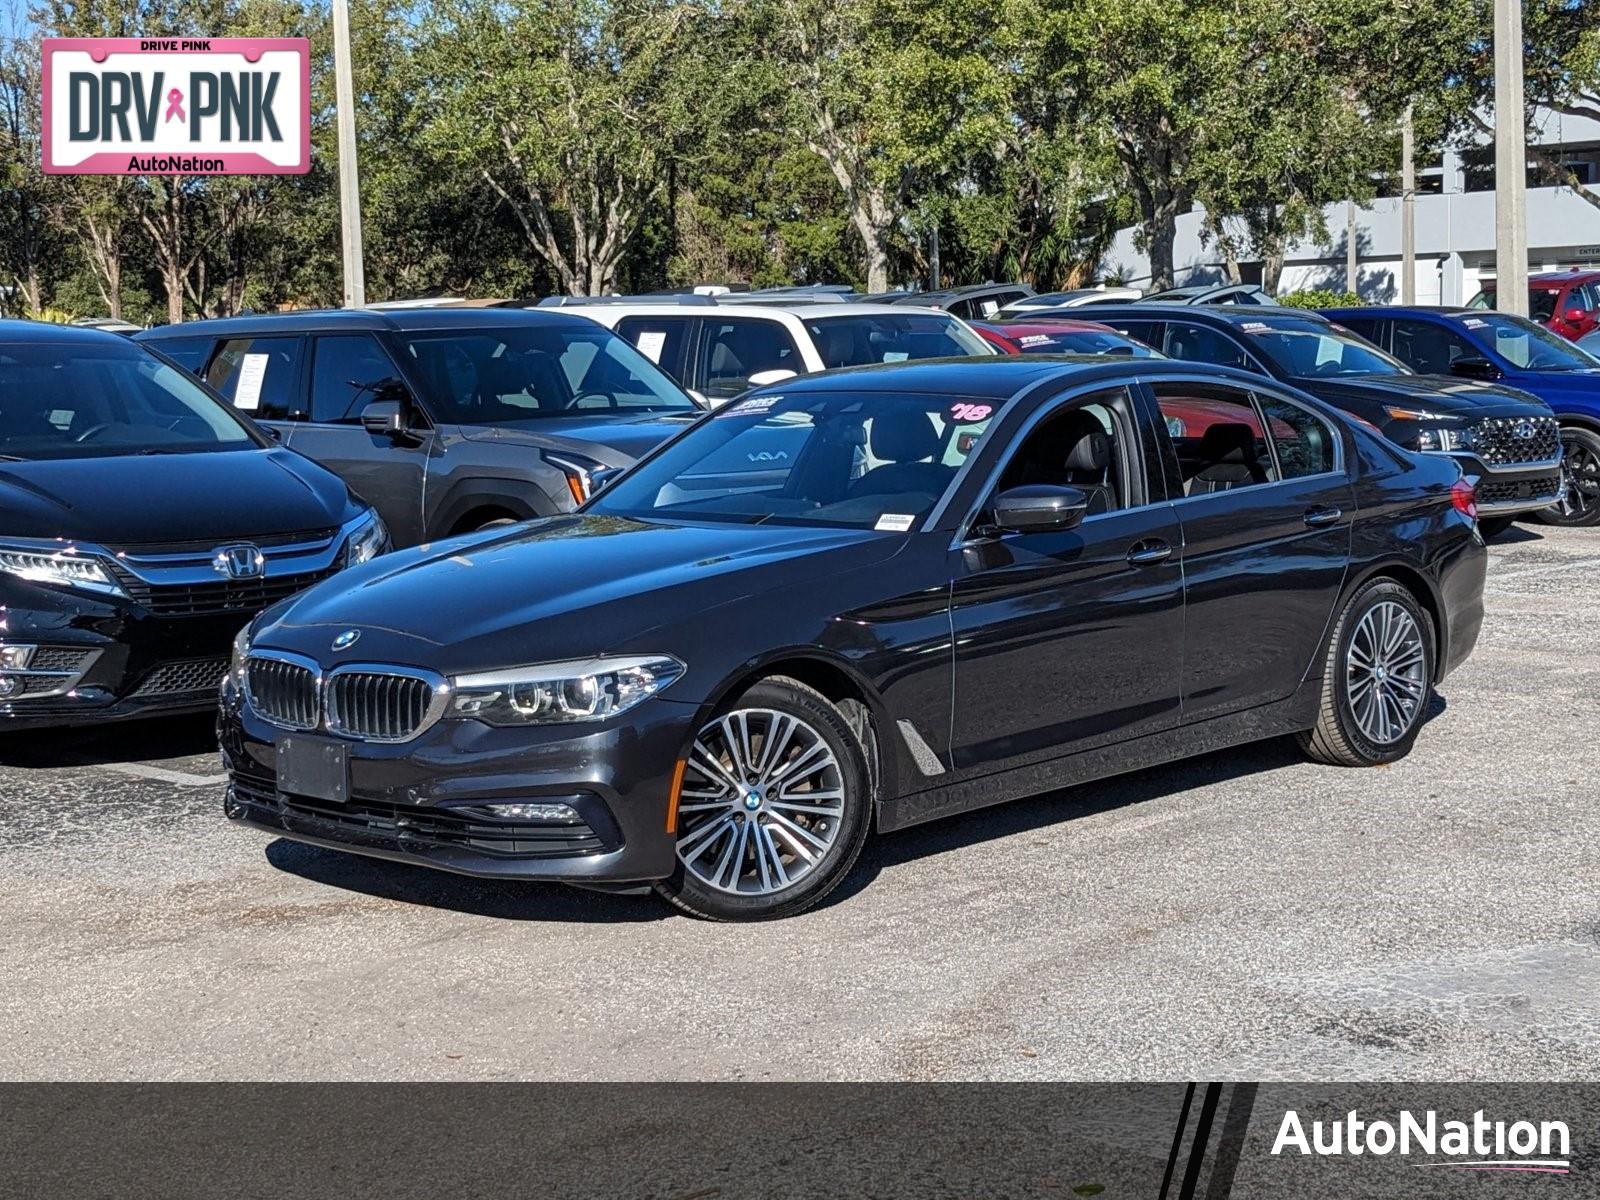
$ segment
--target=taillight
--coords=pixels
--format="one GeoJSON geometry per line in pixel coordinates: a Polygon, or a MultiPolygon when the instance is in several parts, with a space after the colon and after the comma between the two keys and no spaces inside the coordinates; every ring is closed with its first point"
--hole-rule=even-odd
{"type": "Polygon", "coordinates": [[[1476,489],[1473,483],[1464,478],[1457,481],[1451,489],[1451,500],[1453,508],[1475,522],[1478,516],[1476,489]]]}

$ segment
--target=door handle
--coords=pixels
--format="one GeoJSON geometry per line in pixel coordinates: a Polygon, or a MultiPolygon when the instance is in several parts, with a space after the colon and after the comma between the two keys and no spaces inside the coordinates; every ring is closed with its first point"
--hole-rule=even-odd
{"type": "Polygon", "coordinates": [[[1303,520],[1306,525],[1313,528],[1329,526],[1338,522],[1342,516],[1342,510],[1332,506],[1308,510],[1304,515],[1303,520]]]}
{"type": "Polygon", "coordinates": [[[1151,539],[1136,543],[1127,553],[1127,561],[1133,565],[1149,565],[1161,562],[1170,557],[1173,548],[1164,541],[1151,539]]]}

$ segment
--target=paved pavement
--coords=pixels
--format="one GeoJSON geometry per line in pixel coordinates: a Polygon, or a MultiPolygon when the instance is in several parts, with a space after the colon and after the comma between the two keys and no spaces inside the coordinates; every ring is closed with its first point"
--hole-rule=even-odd
{"type": "Polygon", "coordinates": [[[219,769],[205,720],[0,740],[0,1077],[38,1079],[961,1079],[1224,1078],[1593,1079],[1600,1052],[1600,808],[1590,757],[1600,716],[1600,531],[1513,529],[1494,545],[1485,635],[1408,760],[1387,769],[1350,772],[1303,763],[1290,743],[1267,743],[934,824],[869,845],[855,878],[824,908],[785,923],[719,927],[676,916],[652,899],[472,881],[301,846],[230,826],[220,815],[219,769]]]}

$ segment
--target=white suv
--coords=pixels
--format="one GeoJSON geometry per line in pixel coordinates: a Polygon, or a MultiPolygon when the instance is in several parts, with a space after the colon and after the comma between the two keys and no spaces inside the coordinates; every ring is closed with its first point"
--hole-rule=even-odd
{"type": "Polygon", "coordinates": [[[686,297],[680,302],[649,300],[590,303],[563,301],[562,312],[587,317],[614,330],[679,382],[715,407],[753,387],[827,369],[934,357],[994,354],[992,347],[961,320],[943,311],[895,305],[839,303],[793,305],[714,303],[703,297],[686,297]]]}

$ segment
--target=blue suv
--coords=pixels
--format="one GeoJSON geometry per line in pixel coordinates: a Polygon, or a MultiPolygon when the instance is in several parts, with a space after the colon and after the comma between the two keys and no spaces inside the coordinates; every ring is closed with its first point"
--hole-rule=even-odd
{"type": "Polygon", "coordinates": [[[1496,381],[1528,392],[1547,402],[1559,418],[1565,488],[1559,503],[1538,513],[1545,523],[1563,526],[1600,525],[1600,361],[1545,327],[1518,316],[1477,308],[1412,307],[1326,309],[1323,314],[1371,341],[1420,372],[1496,381]]]}

